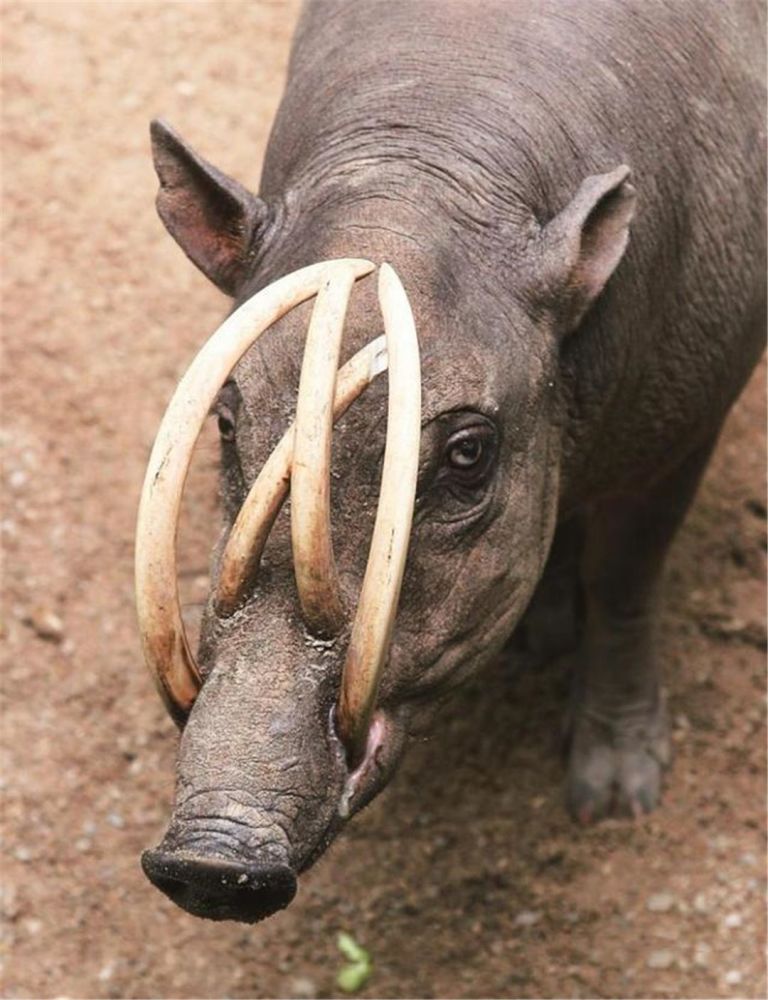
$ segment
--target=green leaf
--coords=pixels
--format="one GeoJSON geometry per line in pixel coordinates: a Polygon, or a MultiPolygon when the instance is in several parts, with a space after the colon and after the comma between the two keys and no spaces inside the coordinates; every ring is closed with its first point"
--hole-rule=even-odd
{"type": "Polygon", "coordinates": [[[338,948],[341,952],[351,963],[370,964],[370,957],[367,951],[359,945],[351,935],[343,931],[338,934],[337,941],[338,948]]]}
{"type": "Polygon", "coordinates": [[[371,972],[371,966],[369,962],[351,963],[342,968],[337,976],[337,984],[341,990],[347,993],[353,993],[361,989],[369,977],[371,972]]]}
{"type": "Polygon", "coordinates": [[[372,963],[369,953],[361,946],[355,940],[349,933],[343,931],[338,934],[337,945],[339,949],[348,962],[338,973],[336,981],[339,988],[346,993],[353,993],[361,989],[368,979],[372,971],[372,963]]]}

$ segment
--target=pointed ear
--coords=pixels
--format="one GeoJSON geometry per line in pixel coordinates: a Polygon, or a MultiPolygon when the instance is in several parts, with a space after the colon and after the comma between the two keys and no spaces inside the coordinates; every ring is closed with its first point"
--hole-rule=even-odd
{"type": "Polygon", "coordinates": [[[210,165],[190,147],[162,120],[154,120],[150,127],[154,164],[160,183],[156,204],[158,214],[169,232],[196,266],[226,294],[233,296],[247,274],[255,249],[255,241],[268,223],[268,207],[239,184],[210,165]]]}
{"type": "Polygon", "coordinates": [[[574,329],[600,293],[624,254],[629,238],[629,225],[634,213],[636,192],[629,182],[630,168],[624,165],[608,173],[590,176],[584,180],[570,203],[553,219],[549,222],[541,233],[546,292],[546,296],[559,319],[559,327],[564,335],[574,329]]]}

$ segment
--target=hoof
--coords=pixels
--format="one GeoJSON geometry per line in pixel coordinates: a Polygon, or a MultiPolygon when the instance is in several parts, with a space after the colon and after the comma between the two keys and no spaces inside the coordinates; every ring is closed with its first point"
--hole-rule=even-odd
{"type": "Polygon", "coordinates": [[[661,797],[662,775],[669,762],[670,756],[665,712],[661,707],[640,711],[608,713],[580,706],[576,711],[571,729],[566,791],[567,808],[572,817],[581,824],[590,824],[610,815],[639,819],[655,809],[661,797]]]}

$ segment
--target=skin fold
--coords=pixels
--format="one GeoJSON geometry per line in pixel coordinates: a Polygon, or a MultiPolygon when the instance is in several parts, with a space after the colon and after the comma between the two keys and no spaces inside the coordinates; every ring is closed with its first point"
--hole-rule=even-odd
{"type": "MultiPolygon", "coordinates": [[[[297,875],[319,856],[347,819],[389,780],[409,735],[424,728],[447,695],[491,659],[509,639],[536,660],[570,649],[576,661],[565,800],[574,817],[587,823],[611,811],[638,815],[656,807],[668,751],[653,628],[664,556],[693,496],[725,416],[762,351],[765,313],[763,24],[758,4],[701,0],[531,0],[471,2],[335,0],[308,4],[297,29],[286,90],[269,143],[258,197],[214,169],[163,123],[152,124],[160,216],[187,254],[238,305],[280,275],[326,257],[354,256],[394,265],[411,300],[420,342],[423,385],[422,440],[416,514],[398,615],[365,761],[351,778],[332,722],[347,634],[328,644],[312,639],[301,620],[293,575],[288,516],[282,513],[269,540],[256,588],[240,611],[224,620],[208,607],[199,656],[205,682],[181,738],[176,809],[163,844],[143,856],[148,876],[182,906],[204,917],[257,920],[290,902],[297,875]]],[[[249,486],[293,417],[309,304],[278,322],[243,359],[219,395],[224,529],[213,567],[249,486]]],[[[381,378],[353,405],[334,430],[332,533],[345,606],[355,609],[373,525],[384,444],[387,379],[381,378]]],[[[373,276],[359,282],[349,308],[341,361],[382,332],[373,276]]]]}

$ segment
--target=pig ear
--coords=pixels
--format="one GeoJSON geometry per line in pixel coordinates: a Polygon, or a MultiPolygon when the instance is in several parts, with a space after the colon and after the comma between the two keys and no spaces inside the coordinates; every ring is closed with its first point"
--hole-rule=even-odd
{"type": "Polygon", "coordinates": [[[150,126],[153,158],[160,185],[156,201],[158,214],[169,232],[197,267],[226,294],[233,296],[247,274],[258,232],[266,227],[268,212],[265,204],[235,181],[223,174],[197,154],[167,123],[156,119],[150,126]]]}
{"type": "Polygon", "coordinates": [[[629,225],[634,213],[636,192],[629,182],[630,168],[624,165],[608,173],[590,176],[585,179],[570,203],[542,231],[548,299],[553,303],[562,333],[568,333],[576,327],[590,306],[600,293],[624,254],[629,239],[629,225]]]}

